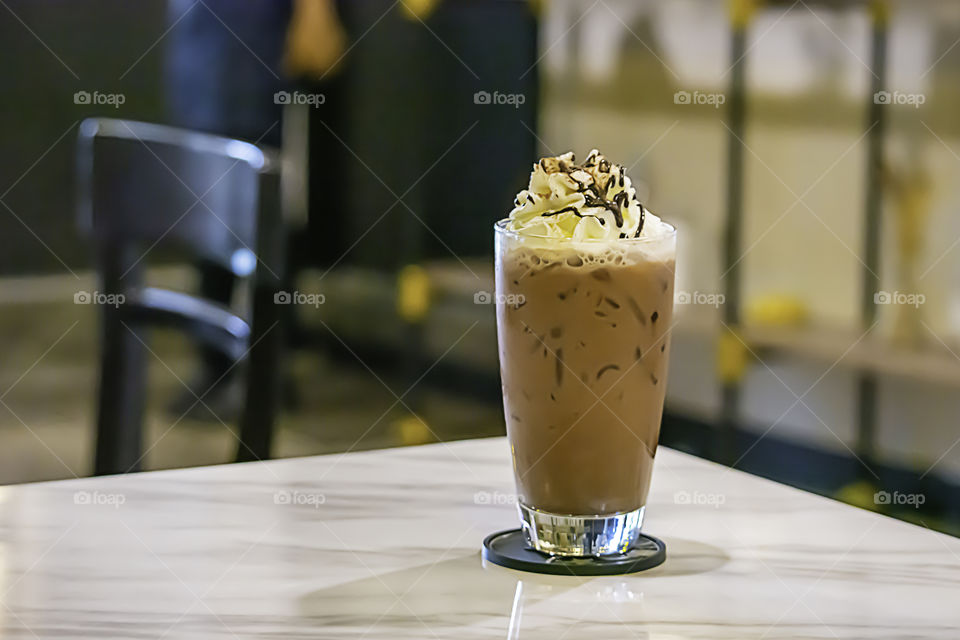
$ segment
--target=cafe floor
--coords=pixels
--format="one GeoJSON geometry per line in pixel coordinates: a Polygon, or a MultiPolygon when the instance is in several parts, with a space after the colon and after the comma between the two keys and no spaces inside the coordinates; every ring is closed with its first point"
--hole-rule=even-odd
{"type": "MultiPolygon", "coordinates": [[[[0,484],[87,476],[91,471],[96,380],[97,320],[94,306],[73,303],[72,293],[88,285],[61,277],[0,280],[0,465],[0,484]]],[[[378,371],[375,375],[358,362],[335,361],[320,353],[294,353],[288,364],[288,385],[296,402],[283,412],[275,441],[276,456],[285,457],[418,444],[500,434],[503,430],[501,408],[422,386],[417,394],[414,417],[394,396],[406,391],[406,383],[378,371]]],[[[226,414],[179,418],[183,414],[170,406],[186,392],[183,382],[191,381],[197,365],[192,346],[177,334],[156,332],[149,343],[152,350],[145,442],[144,468],[155,469],[230,462],[236,449],[235,422],[226,414]]]]}

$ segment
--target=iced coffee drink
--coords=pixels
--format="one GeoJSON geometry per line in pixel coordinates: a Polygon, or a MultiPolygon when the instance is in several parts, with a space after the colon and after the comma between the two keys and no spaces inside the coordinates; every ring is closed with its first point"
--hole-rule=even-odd
{"type": "Polygon", "coordinates": [[[666,384],[674,285],[675,229],[644,209],[623,169],[593,150],[580,165],[571,153],[540,160],[534,167],[528,188],[519,193],[509,218],[496,223],[496,279],[498,340],[507,434],[512,451],[522,523],[530,543],[545,554],[580,556],[623,553],[640,532],[657,443],[666,384]]]}

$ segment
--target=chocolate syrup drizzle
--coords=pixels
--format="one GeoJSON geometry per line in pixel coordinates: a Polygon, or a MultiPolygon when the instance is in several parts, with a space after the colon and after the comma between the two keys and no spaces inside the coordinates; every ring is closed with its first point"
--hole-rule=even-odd
{"type": "MultiPolygon", "coordinates": [[[[600,160],[598,168],[602,174],[607,174],[601,185],[596,181],[589,183],[578,180],[573,174],[597,166],[596,154],[592,152],[587,158],[583,165],[576,165],[575,158],[571,153],[572,162],[568,163],[564,160],[558,160],[559,171],[569,176],[578,185],[577,192],[584,194],[584,206],[595,208],[603,208],[611,212],[618,228],[622,228],[624,224],[623,209],[629,206],[629,194],[625,191],[621,191],[614,195],[612,199],[607,199],[606,195],[612,183],[623,189],[625,170],[622,165],[613,165],[605,159],[600,160]],[[613,167],[616,171],[611,173],[613,167]]],[[[584,217],[577,207],[569,206],[555,211],[541,213],[544,218],[570,211],[578,217],[584,217]]],[[[639,237],[644,226],[646,210],[642,203],[638,203],[640,210],[640,218],[633,238],[639,237]]],[[[596,218],[602,226],[606,222],[604,218],[588,214],[588,216],[596,218]]],[[[541,159],[539,164],[545,171],[549,171],[544,159],[541,159]]],[[[621,233],[619,238],[626,238],[625,234],[621,233]]]]}

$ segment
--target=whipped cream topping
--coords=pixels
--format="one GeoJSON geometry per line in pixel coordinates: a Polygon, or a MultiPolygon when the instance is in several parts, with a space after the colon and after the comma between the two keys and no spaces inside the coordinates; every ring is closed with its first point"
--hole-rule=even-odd
{"type": "Polygon", "coordinates": [[[583,240],[616,240],[656,235],[671,228],[650,212],[637,200],[635,190],[622,165],[612,164],[594,148],[582,164],[576,164],[573,151],[558,156],[542,158],[534,165],[527,188],[518,193],[509,217],[508,229],[525,235],[562,239],[583,240]]]}

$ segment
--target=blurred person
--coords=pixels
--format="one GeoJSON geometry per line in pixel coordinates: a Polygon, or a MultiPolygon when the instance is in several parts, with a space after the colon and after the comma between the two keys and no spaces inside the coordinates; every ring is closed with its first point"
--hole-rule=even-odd
{"type": "Polygon", "coordinates": [[[285,87],[281,75],[287,30],[293,11],[292,0],[247,0],[241,4],[233,0],[169,0],[168,9],[169,32],[166,38],[166,55],[164,77],[169,114],[173,125],[275,146],[280,144],[280,122],[282,105],[274,103],[274,93],[285,87]]]}
{"type": "MultiPolygon", "coordinates": [[[[343,55],[345,38],[331,0],[216,0],[169,0],[167,15],[168,29],[164,74],[165,91],[170,121],[175,126],[246,140],[257,144],[280,147],[283,105],[275,99],[275,93],[286,88],[292,77],[324,75],[343,55]]],[[[189,410],[203,417],[196,401],[198,395],[216,416],[228,417],[238,415],[242,400],[240,389],[234,383],[233,361],[212,348],[200,347],[201,365],[199,375],[190,383],[191,390],[175,402],[172,409],[179,414],[189,410]]],[[[200,275],[200,295],[228,306],[233,296],[236,278],[228,269],[203,260],[197,265],[200,275]]]]}

